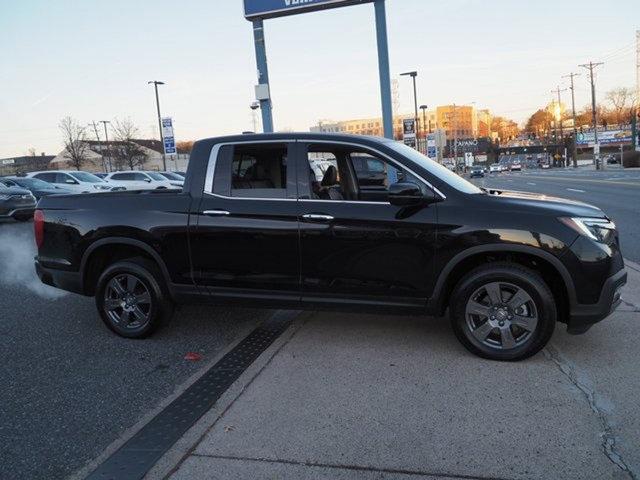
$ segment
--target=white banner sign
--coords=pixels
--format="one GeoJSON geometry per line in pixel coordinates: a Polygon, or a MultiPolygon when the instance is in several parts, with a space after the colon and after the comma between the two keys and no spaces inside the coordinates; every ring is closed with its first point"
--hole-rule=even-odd
{"type": "Polygon", "coordinates": [[[174,135],[171,117],[166,117],[161,119],[162,123],[162,135],[164,151],[165,155],[175,155],[177,152],[174,135]]]}

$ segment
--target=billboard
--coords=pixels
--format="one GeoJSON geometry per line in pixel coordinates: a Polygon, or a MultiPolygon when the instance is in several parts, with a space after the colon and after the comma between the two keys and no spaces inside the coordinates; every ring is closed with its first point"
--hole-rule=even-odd
{"type": "MultiPolygon", "coordinates": [[[[630,128],[602,131],[598,131],[598,143],[602,145],[612,144],[631,143],[632,141],[632,129],[630,128]]],[[[577,133],[577,146],[592,146],[595,142],[595,137],[594,132],[577,133]]]]}
{"type": "Polygon", "coordinates": [[[313,11],[347,6],[373,2],[375,0],[244,0],[245,19],[250,20],[272,18],[298,14],[313,11]]]}
{"type": "Polygon", "coordinates": [[[416,146],[416,123],[415,119],[403,119],[403,140],[405,144],[413,148],[417,147],[416,146]]]}

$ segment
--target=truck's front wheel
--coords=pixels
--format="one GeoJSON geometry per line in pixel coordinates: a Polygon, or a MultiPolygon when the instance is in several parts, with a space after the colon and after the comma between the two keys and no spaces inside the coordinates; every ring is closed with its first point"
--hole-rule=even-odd
{"type": "Polygon", "coordinates": [[[99,278],[96,290],[96,304],[102,319],[111,330],[122,337],[131,338],[144,338],[149,336],[169,318],[173,311],[173,306],[162,286],[163,279],[158,269],[154,263],[144,258],[134,258],[117,262],[106,268],[99,278]]]}
{"type": "Polygon", "coordinates": [[[463,345],[471,352],[482,357],[495,360],[520,360],[533,355],[542,349],[550,339],[555,327],[557,312],[553,295],[544,280],[535,272],[522,266],[506,263],[495,263],[480,267],[470,272],[459,282],[451,298],[451,319],[454,332],[463,345]]]}

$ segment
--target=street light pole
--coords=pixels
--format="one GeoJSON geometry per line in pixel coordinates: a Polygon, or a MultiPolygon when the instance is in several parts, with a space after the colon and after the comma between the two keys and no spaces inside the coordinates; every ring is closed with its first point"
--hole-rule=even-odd
{"type": "MultiPolygon", "coordinates": [[[[401,73],[400,76],[411,76],[413,83],[414,96],[414,100],[415,116],[414,117],[416,129],[416,134],[419,130],[419,119],[418,112],[417,93],[416,78],[418,74],[416,70],[411,72],[401,73]]],[[[417,141],[416,146],[417,148],[417,141]]]]}
{"type": "Polygon", "coordinates": [[[161,145],[162,150],[163,166],[163,170],[166,171],[167,170],[166,163],[166,157],[164,153],[164,146],[162,130],[162,123],[161,118],[159,98],[158,89],[158,85],[164,85],[165,83],[161,81],[157,81],[149,81],[148,84],[152,84],[154,85],[156,101],[157,111],[157,115],[159,130],[159,134],[161,145]]]}

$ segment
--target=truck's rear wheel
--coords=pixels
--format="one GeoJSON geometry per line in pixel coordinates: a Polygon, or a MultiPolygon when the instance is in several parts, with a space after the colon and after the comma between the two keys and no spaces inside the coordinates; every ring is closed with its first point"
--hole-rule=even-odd
{"type": "Polygon", "coordinates": [[[118,262],[106,268],[99,278],[96,290],[96,304],[101,317],[105,324],[115,333],[125,338],[144,338],[149,336],[171,317],[173,310],[173,306],[163,286],[164,281],[158,269],[154,263],[144,258],[134,258],[118,262]]]}
{"type": "Polygon", "coordinates": [[[455,334],[464,346],[473,353],[485,358],[511,361],[524,359],[537,353],[546,345],[554,331],[557,313],[554,297],[546,283],[536,272],[518,265],[506,263],[494,263],[475,269],[465,276],[458,284],[451,298],[451,321],[455,334]]]}

